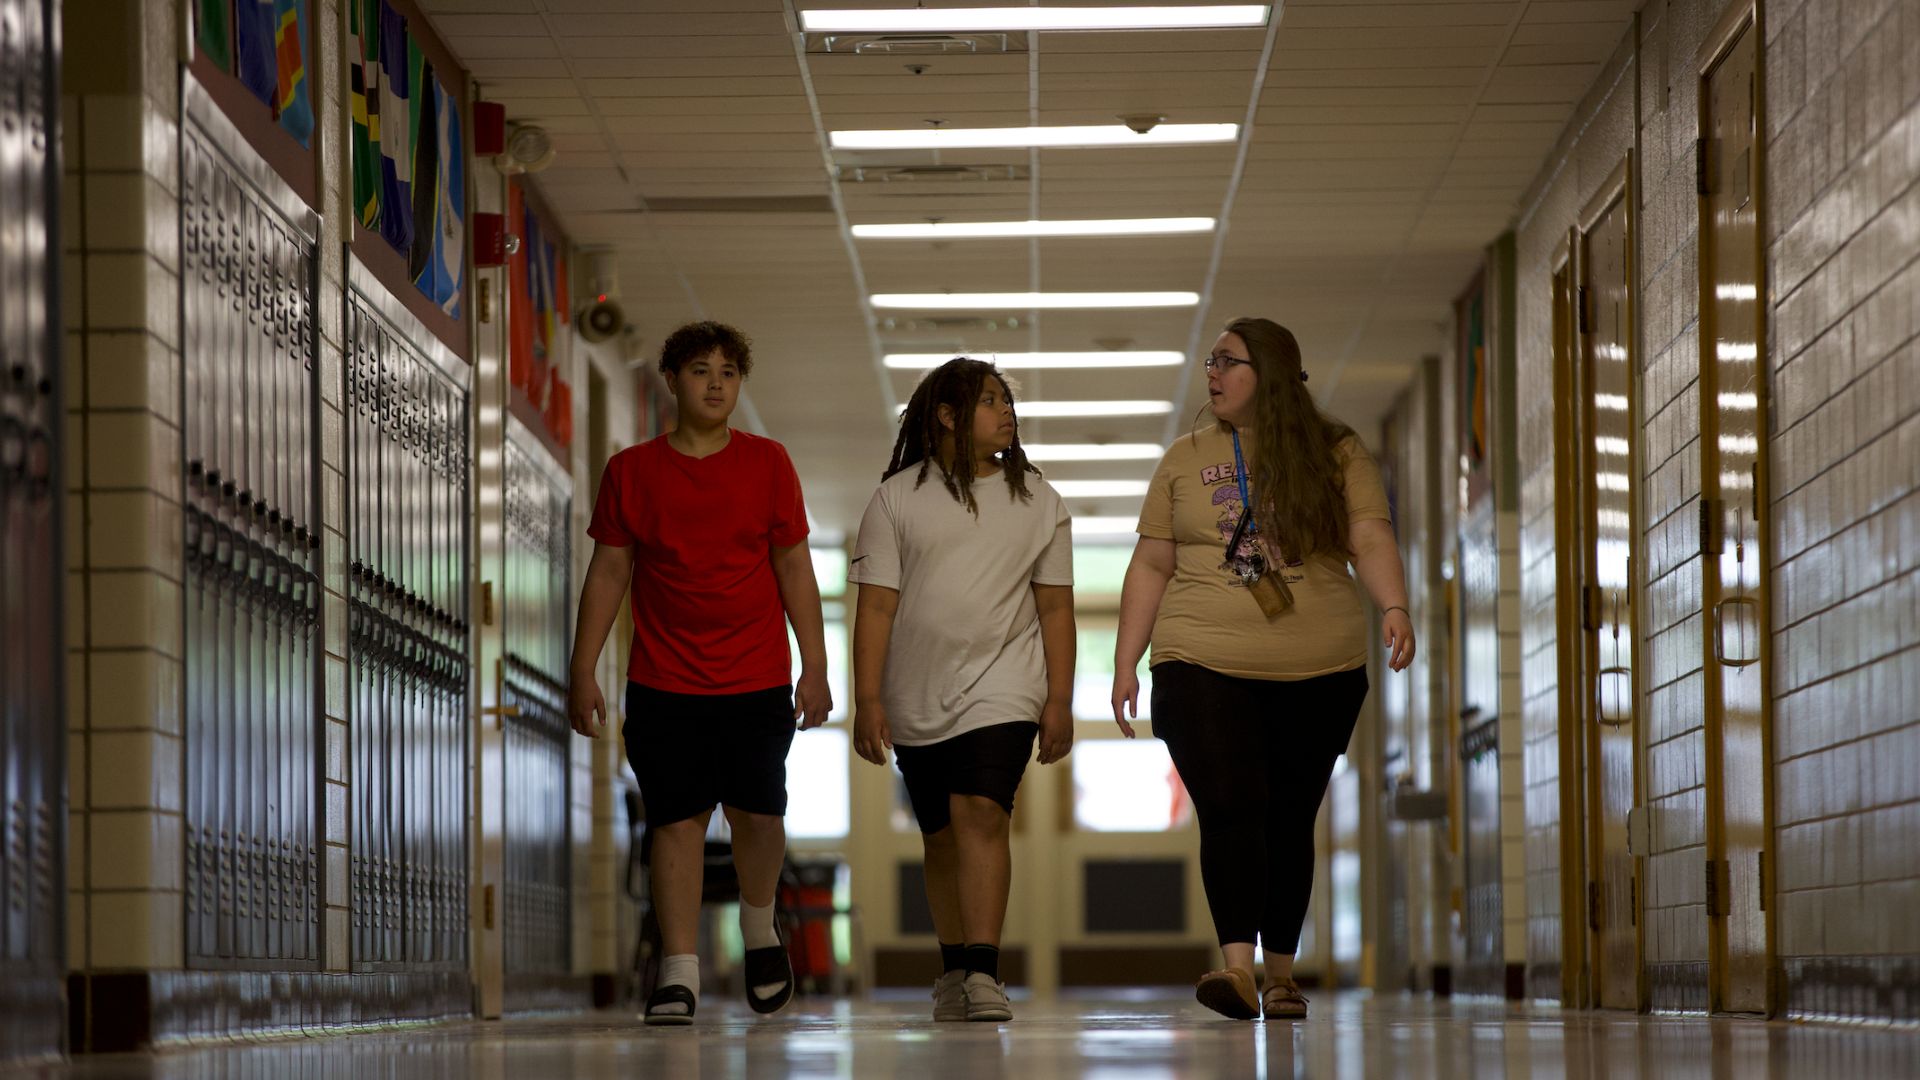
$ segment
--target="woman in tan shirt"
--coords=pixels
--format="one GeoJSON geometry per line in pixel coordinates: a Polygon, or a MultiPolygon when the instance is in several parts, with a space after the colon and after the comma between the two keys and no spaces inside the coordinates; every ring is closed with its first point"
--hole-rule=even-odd
{"type": "Polygon", "coordinates": [[[1137,529],[1140,536],[1123,585],[1112,700],[1116,722],[1128,738],[1138,711],[1137,665],[1151,638],[1153,734],[1163,739],[1193,800],[1200,830],[1202,876],[1226,965],[1200,978],[1199,1001],[1231,1018],[1303,1018],[1307,1005],[1292,977],[1292,962],[1312,886],[1315,819],[1337,757],[1344,753],[1367,690],[1367,613],[1349,564],[1382,614],[1391,669],[1404,670],[1415,652],[1403,571],[1377,467],[1353,431],[1321,413],[1307,391],[1299,347],[1289,330],[1266,319],[1239,319],[1228,324],[1205,361],[1213,422],[1176,441],[1156,470],[1137,529]],[[1256,933],[1264,948],[1268,979],[1264,1000],[1256,996],[1252,971],[1256,933]]]}

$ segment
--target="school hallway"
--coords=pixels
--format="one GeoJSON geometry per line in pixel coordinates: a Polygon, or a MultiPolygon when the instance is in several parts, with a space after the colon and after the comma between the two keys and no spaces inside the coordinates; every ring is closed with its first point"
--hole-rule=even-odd
{"type": "Polygon", "coordinates": [[[1920,1076],[1920,0],[1108,0],[0,0],[0,1075],[441,1076],[1920,1076]],[[992,592],[1008,624],[916,652],[915,687],[1032,643],[1006,684],[1072,753],[1020,768],[1019,708],[996,711],[969,769],[1005,785],[954,812],[1006,842],[1012,879],[999,951],[941,939],[934,913],[961,875],[925,844],[910,776],[857,750],[855,617],[892,588],[861,534],[892,455],[943,442],[1045,494],[983,519],[960,492],[893,473],[902,516],[980,556],[898,626],[967,627],[992,592]],[[1249,401],[1288,401],[1348,456],[1318,519],[1349,543],[1261,573],[1258,477],[1288,423],[1230,421],[1229,382],[1249,401]],[[1239,871],[1232,916],[1296,946],[1306,1022],[1232,1023],[1195,1004],[1194,980],[1223,962],[1208,883],[1239,871]],[[788,665],[824,723],[799,731],[701,711],[635,674],[673,642],[687,686],[727,685],[773,716],[788,665]],[[995,450],[911,406],[958,357],[996,363],[995,450]],[[931,1024],[926,994],[944,961],[995,979],[1014,997],[1011,1024],[931,1024]],[[675,332],[716,321],[752,341],[728,391],[690,392],[675,332]],[[661,840],[699,877],[697,960],[659,926],[649,854],[661,840]],[[1210,746],[1217,775],[1259,760],[1300,805],[1232,811],[1183,736],[1234,730],[1210,746]],[[750,758],[745,824],[667,831],[750,758]],[[634,1017],[661,979],[705,987],[692,1030],[643,1028],[634,1017]],[[763,1021],[739,997],[778,940],[794,972],[794,1003],[763,1021]],[[761,851],[783,797],[785,850],[769,916],[731,857],[761,851]],[[1200,812],[1275,838],[1258,859],[1202,861],[1200,812]],[[1165,608],[1121,600],[1157,543],[1181,552],[1165,608]],[[1352,736],[1268,704],[1331,677],[1352,736]],[[730,603],[650,606],[653,585],[696,597],[742,551],[730,603]],[[1285,325],[1291,360],[1221,329],[1243,315],[1285,325]],[[595,554],[649,553],[585,604],[595,554]],[[678,469],[679,488],[625,487],[648,452],[678,469]],[[1112,716],[1130,677],[1139,681],[1135,739],[1112,716]],[[597,738],[574,725],[596,688],[608,713],[597,738]],[[1227,673],[1272,697],[1206,697],[1227,673]]]}

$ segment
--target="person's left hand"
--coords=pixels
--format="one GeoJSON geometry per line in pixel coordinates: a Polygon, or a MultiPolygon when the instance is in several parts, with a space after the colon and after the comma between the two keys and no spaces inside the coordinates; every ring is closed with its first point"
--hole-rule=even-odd
{"type": "Polygon", "coordinates": [[[1044,765],[1051,764],[1065,758],[1070,752],[1074,738],[1072,714],[1069,703],[1049,701],[1044,707],[1039,722],[1039,762],[1044,765]]]}
{"type": "Polygon", "coordinates": [[[794,695],[794,716],[802,730],[818,727],[826,722],[832,709],[831,693],[824,673],[809,669],[803,671],[796,685],[794,695]]]}
{"type": "Polygon", "coordinates": [[[1383,643],[1389,654],[1388,660],[1390,669],[1395,672],[1403,671],[1415,657],[1415,638],[1410,618],[1404,610],[1396,608],[1385,613],[1382,620],[1383,630],[1383,643]]]}

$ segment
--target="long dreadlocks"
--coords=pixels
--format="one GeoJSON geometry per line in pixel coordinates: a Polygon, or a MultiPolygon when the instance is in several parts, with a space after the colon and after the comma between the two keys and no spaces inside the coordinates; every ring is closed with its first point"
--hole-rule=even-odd
{"type": "MultiPolygon", "coordinates": [[[[944,436],[953,438],[953,467],[940,466],[941,477],[948,492],[977,516],[978,506],[973,494],[974,470],[973,418],[987,377],[995,379],[1011,404],[1014,395],[1005,377],[989,362],[959,356],[928,373],[917,386],[901,421],[901,430],[882,481],[918,464],[916,487],[926,482],[932,467],[938,464],[938,449],[944,436]],[[947,406],[954,421],[951,432],[940,422],[939,407],[947,406]]],[[[1013,443],[998,455],[1008,489],[1024,501],[1032,498],[1026,484],[1026,474],[1040,472],[1028,462],[1020,443],[1016,421],[1013,443]]]]}

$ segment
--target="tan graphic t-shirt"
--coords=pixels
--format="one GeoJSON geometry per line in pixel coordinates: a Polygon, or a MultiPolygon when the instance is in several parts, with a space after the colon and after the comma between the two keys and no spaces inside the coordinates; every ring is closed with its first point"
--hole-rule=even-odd
{"type": "MultiPolygon", "coordinates": [[[[1151,637],[1151,664],[1183,660],[1229,676],[1275,680],[1297,680],[1362,667],[1367,659],[1367,623],[1362,595],[1343,558],[1325,553],[1280,568],[1296,602],[1286,612],[1269,620],[1236,574],[1222,567],[1225,548],[1242,511],[1232,438],[1210,424],[1192,436],[1182,435],[1164,455],[1151,483],[1137,527],[1138,534],[1176,542],[1175,570],[1162,599],[1151,637]]],[[[1351,522],[1391,519],[1376,462],[1355,437],[1337,448],[1344,463],[1344,489],[1351,522]]],[[[1242,449],[1252,473],[1252,447],[1243,439],[1242,449]]],[[[1243,543],[1239,555],[1251,555],[1251,538],[1243,543]]]]}

